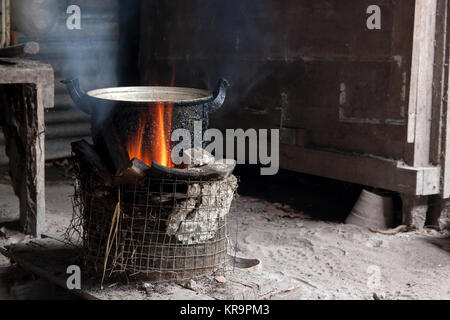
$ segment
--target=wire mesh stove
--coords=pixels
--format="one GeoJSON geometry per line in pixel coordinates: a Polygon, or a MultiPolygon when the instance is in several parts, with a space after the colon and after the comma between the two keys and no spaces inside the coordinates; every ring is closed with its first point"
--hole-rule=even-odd
{"type": "Polygon", "coordinates": [[[156,179],[148,177],[131,185],[109,186],[92,171],[82,160],[75,158],[76,177],[74,203],[74,217],[69,231],[71,239],[80,238],[82,245],[85,269],[90,275],[97,276],[102,275],[102,281],[109,278],[122,278],[155,282],[165,282],[189,280],[211,274],[225,267],[228,243],[227,230],[227,218],[238,184],[237,177],[231,176],[220,181],[197,181],[169,179],[156,179]]]}

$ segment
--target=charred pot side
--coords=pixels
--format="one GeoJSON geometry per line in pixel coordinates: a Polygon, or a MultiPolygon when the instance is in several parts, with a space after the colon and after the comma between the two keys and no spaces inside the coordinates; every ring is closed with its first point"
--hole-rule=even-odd
{"type": "Polygon", "coordinates": [[[173,132],[178,129],[185,129],[189,131],[192,138],[195,131],[195,123],[201,120],[203,133],[207,130],[209,125],[209,114],[221,108],[225,100],[229,83],[224,79],[219,80],[213,94],[205,90],[173,87],[123,87],[99,89],[86,92],[80,88],[79,79],[72,79],[63,81],[77,107],[91,115],[91,131],[95,149],[113,173],[117,174],[125,168],[129,161],[135,158],[149,165],[156,162],[166,167],[174,167],[170,160],[173,146],[171,139],[173,132]]]}

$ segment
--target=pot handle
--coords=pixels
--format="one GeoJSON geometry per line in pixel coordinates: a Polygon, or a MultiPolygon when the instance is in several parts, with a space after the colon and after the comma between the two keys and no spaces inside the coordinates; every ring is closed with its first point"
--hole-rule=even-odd
{"type": "Polygon", "coordinates": [[[83,111],[88,114],[91,114],[92,111],[90,106],[88,102],[87,101],[87,96],[85,92],[80,88],[79,79],[74,78],[76,79],[64,80],[60,82],[64,84],[65,84],[69,93],[70,96],[77,107],[83,111]]]}
{"type": "Polygon", "coordinates": [[[220,79],[219,79],[218,83],[213,93],[213,100],[208,103],[206,107],[207,107],[207,113],[211,113],[215,112],[222,107],[225,101],[227,90],[230,86],[230,85],[227,80],[226,80],[222,78],[220,79]]]}

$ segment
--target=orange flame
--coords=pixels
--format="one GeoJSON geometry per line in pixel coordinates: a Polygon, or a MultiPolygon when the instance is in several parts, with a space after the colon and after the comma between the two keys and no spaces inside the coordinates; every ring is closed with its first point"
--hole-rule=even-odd
{"type": "MultiPolygon", "coordinates": [[[[170,139],[173,107],[173,103],[167,103],[159,102],[154,106],[150,106],[141,110],[139,117],[138,125],[135,135],[130,136],[127,145],[128,153],[130,160],[136,158],[150,166],[154,162],[167,167],[174,167],[171,157],[171,144],[170,139]]],[[[174,83],[174,73],[172,74],[171,86],[173,87],[174,83]]]]}
{"type": "Polygon", "coordinates": [[[171,154],[170,141],[172,114],[173,108],[173,104],[158,103],[157,108],[157,116],[156,139],[160,141],[158,142],[159,148],[155,148],[153,151],[153,155],[157,163],[167,167],[173,167],[173,164],[171,160],[171,154]]]}
{"type": "Polygon", "coordinates": [[[136,158],[150,166],[154,162],[167,167],[172,167],[174,166],[171,160],[171,150],[170,139],[173,104],[156,103],[156,106],[145,108],[140,112],[137,131],[134,135],[129,138],[127,145],[128,152],[130,160],[136,158]]]}

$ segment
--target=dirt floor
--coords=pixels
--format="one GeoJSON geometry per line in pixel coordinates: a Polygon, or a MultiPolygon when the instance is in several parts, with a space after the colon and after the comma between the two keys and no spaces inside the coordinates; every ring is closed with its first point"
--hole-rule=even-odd
{"type": "MultiPolygon", "coordinates": [[[[431,231],[403,233],[391,236],[373,233],[365,228],[341,224],[360,191],[361,187],[285,173],[272,182],[256,176],[241,176],[240,197],[235,200],[230,216],[230,236],[240,257],[261,259],[263,270],[270,273],[273,278],[300,284],[271,296],[272,299],[450,299],[450,240],[448,234],[431,231]]],[[[57,236],[63,233],[71,218],[71,197],[73,188],[68,177],[49,166],[46,195],[48,235],[57,236]]],[[[25,278],[20,282],[10,274],[19,271],[9,267],[9,261],[0,255],[0,298],[36,297],[32,289],[23,289],[24,283],[34,288],[46,288],[39,291],[38,297],[63,297],[56,288],[49,289],[38,279],[25,278]]],[[[14,221],[18,215],[18,203],[4,175],[0,182],[0,225],[6,221],[14,221]]],[[[28,241],[22,235],[12,232],[13,224],[7,224],[2,235],[0,232],[0,246],[13,242],[28,241]]]]}

